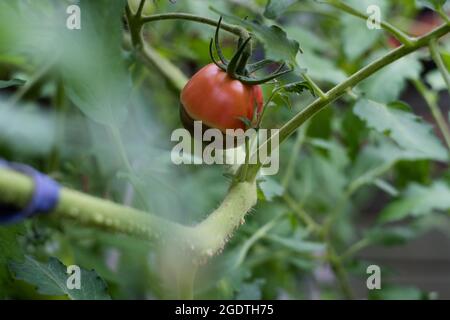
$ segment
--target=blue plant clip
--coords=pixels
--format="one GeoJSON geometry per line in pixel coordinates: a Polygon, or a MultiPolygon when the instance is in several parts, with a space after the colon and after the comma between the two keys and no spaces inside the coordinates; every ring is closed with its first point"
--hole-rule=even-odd
{"type": "Polygon", "coordinates": [[[0,167],[6,167],[30,176],[33,180],[35,186],[33,194],[29,202],[21,211],[15,212],[5,212],[4,208],[0,207],[0,224],[8,224],[17,223],[25,219],[40,214],[50,213],[58,204],[60,193],[60,185],[48,176],[26,165],[15,163],[11,163],[0,159],[0,167]]]}

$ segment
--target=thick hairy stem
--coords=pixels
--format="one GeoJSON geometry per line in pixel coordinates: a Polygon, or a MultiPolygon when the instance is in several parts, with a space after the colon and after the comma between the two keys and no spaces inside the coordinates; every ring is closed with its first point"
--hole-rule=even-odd
{"type": "MultiPolygon", "coordinates": [[[[131,208],[119,205],[110,201],[91,196],[68,188],[62,188],[59,203],[49,217],[64,218],[77,221],[86,226],[91,226],[114,232],[118,232],[131,235],[146,240],[152,240],[160,238],[169,231],[184,231],[186,227],[170,222],[145,212],[131,208]]],[[[0,168],[0,203],[10,204],[19,207],[23,207],[30,199],[34,188],[33,181],[29,177],[11,170],[0,168]]]]}
{"type": "Polygon", "coordinates": [[[192,234],[188,238],[193,240],[189,245],[195,252],[199,258],[207,258],[222,250],[228,240],[236,228],[244,223],[245,216],[249,211],[257,202],[256,185],[254,182],[244,182],[233,185],[219,207],[214,211],[203,221],[191,229],[192,234]]]}
{"type": "MultiPolygon", "coordinates": [[[[85,194],[68,188],[62,188],[59,203],[49,217],[70,219],[75,220],[83,225],[131,235],[142,239],[169,243],[191,251],[193,257],[199,260],[212,256],[222,249],[236,228],[241,225],[246,214],[256,203],[256,184],[246,182],[234,185],[229,191],[220,206],[199,224],[191,227],[172,222],[148,213],[85,194]]],[[[31,178],[11,170],[0,168],[0,203],[9,204],[22,208],[29,200],[33,191],[33,183],[31,178]]]]}

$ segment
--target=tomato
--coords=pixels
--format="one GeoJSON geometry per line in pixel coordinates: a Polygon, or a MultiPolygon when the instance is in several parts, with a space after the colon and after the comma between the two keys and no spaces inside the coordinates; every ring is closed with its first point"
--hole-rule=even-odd
{"type": "Polygon", "coordinates": [[[212,63],[207,65],[197,72],[188,82],[181,93],[181,103],[184,110],[191,119],[201,121],[208,127],[220,129],[224,134],[226,129],[245,129],[246,125],[240,118],[246,118],[253,121],[256,106],[256,116],[261,114],[263,107],[263,95],[260,85],[247,85],[238,80],[234,79],[214,64],[212,63]]]}

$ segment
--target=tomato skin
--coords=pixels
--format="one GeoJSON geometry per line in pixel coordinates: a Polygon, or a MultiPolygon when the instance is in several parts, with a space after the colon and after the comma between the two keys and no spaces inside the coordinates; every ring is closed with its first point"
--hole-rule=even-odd
{"type": "Polygon", "coordinates": [[[245,129],[245,124],[239,118],[253,119],[255,105],[257,108],[257,114],[260,115],[263,107],[263,95],[260,85],[246,85],[237,80],[232,78],[213,63],[207,65],[197,72],[188,82],[181,92],[181,102],[184,109],[189,116],[194,120],[201,120],[206,126],[219,129],[223,132],[227,129],[245,129]]]}

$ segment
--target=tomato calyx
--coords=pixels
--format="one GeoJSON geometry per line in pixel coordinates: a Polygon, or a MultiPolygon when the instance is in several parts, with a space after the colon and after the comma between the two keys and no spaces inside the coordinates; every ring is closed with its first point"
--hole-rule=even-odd
{"type": "Polygon", "coordinates": [[[256,85],[265,83],[292,71],[292,68],[285,68],[286,64],[282,63],[275,72],[267,76],[260,78],[256,78],[250,75],[256,71],[261,69],[266,66],[275,62],[269,59],[265,59],[251,64],[246,64],[251,56],[251,36],[246,37],[245,39],[241,37],[238,43],[238,48],[229,62],[225,57],[221,49],[219,41],[219,32],[222,20],[221,16],[218,21],[214,37],[210,39],[209,51],[212,62],[223,71],[227,73],[230,77],[248,85],[256,85]],[[220,61],[216,60],[215,53],[218,57],[220,61]]]}

